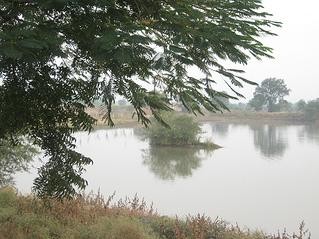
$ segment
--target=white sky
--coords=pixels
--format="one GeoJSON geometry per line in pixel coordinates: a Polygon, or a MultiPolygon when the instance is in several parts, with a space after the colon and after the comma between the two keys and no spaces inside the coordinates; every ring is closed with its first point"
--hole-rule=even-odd
{"type": "MultiPolygon", "coordinates": [[[[262,40],[267,46],[273,47],[274,51],[273,55],[276,59],[264,59],[261,61],[251,60],[249,64],[243,68],[246,72],[245,77],[258,83],[266,78],[273,77],[284,79],[287,85],[291,90],[290,95],[286,99],[294,102],[303,99],[307,100],[319,98],[319,15],[318,11],[319,7],[319,0],[306,0],[302,1],[292,0],[264,0],[263,3],[266,11],[274,14],[273,19],[277,21],[281,21],[283,24],[282,28],[274,29],[278,36],[276,37],[268,37],[262,40]]],[[[253,95],[254,87],[248,85],[241,91],[249,100],[253,95]]]]}

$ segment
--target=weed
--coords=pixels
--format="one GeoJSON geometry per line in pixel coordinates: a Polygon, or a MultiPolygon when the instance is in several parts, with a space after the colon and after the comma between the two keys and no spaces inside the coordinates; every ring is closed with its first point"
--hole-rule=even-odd
{"type": "Polygon", "coordinates": [[[53,239],[309,239],[310,235],[305,228],[305,224],[301,223],[298,234],[289,235],[285,232],[275,235],[268,235],[262,232],[252,232],[240,229],[237,225],[233,226],[228,224],[219,218],[212,220],[208,217],[202,215],[190,216],[185,220],[174,218],[159,216],[152,207],[147,206],[144,200],[140,200],[137,196],[114,202],[112,201],[114,194],[105,200],[100,193],[96,194],[82,195],[70,200],[39,199],[31,195],[27,196],[18,195],[12,188],[2,188],[0,191],[0,239],[40,239],[44,238],[53,239]]]}

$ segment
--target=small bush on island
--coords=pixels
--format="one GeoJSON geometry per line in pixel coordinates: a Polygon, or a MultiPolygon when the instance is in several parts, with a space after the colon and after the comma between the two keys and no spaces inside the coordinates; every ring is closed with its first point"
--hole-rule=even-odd
{"type": "Polygon", "coordinates": [[[193,120],[191,116],[184,114],[179,114],[170,112],[162,113],[163,119],[167,125],[164,125],[160,122],[154,120],[148,129],[148,134],[151,144],[158,145],[189,145],[194,144],[198,142],[198,135],[201,131],[199,124],[193,120]]]}
{"type": "Polygon", "coordinates": [[[205,148],[218,148],[218,146],[210,142],[201,142],[199,135],[202,132],[199,123],[191,116],[186,114],[173,112],[162,112],[161,116],[163,120],[167,125],[164,124],[155,120],[153,120],[151,125],[147,128],[146,133],[150,141],[150,145],[167,146],[191,146],[205,148]]]}
{"type": "Polygon", "coordinates": [[[69,200],[47,199],[40,199],[33,196],[22,196],[17,194],[13,188],[0,188],[0,239],[32,239],[36,238],[57,239],[95,239],[99,238],[112,239],[206,239],[210,238],[219,239],[309,239],[303,222],[300,226],[298,234],[289,235],[286,233],[275,235],[269,235],[263,232],[243,230],[237,226],[233,226],[220,219],[211,220],[209,217],[199,215],[194,217],[189,216],[186,220],[177,218],[172,218],[165,216],[161,216],[154,212],[153,208],[147,206],[145,202],[137,197],[116,202],[112,202],[112,197],[105,199],[100,195],[80,196],[69,200]]]}

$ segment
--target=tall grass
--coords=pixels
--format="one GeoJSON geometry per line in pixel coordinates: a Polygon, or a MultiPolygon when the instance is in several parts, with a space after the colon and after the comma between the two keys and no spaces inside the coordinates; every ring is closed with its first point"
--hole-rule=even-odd
{"type": "Polygon", "coordinates": [[[262,232],[253,232],[245,230],[241,230],[238,226],[232,226],[220,219],[212,220],[208,217],[199,215],[194,217],[189,217],[185,220],[161,216],[154,212],[153,208],[147,206],[145,202],[137,197],[113,202],[112,196],[105,200],[101,195],[80,196],[71,200],[60,201],[52,199],[39,199],[32,196],[23,196],[19,195],[11,188],[2,188],[0,191],[0,239],[40,239],[44,238],[51,239],[145,239],[243,239],[304,239],[308,238],[304,229],[304,224],[301,225],[299,234],[289,236],[286,232],[278,235],[268,235],[262,232]]]}

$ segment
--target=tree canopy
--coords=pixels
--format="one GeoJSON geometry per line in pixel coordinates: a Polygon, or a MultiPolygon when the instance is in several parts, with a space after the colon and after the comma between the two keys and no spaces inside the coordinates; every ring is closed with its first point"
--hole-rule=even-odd
{"type": "Polygon", "coordinates": [[[284,104],[284,97],[288,95],[290,91],[286,85],[283,79],[269,78],[262,81],[261,85],[256,87],[256,88],[253,99],[248,103],[256,110],[261,110],[264,106],[267,107],[268,112],[272,112],[276,111],[276,107],[281,104],[284,104]]]}
{"type": "Polygon", "coordinates": [[[77,130],[90,130],[96,121],[85,112],[86,107],[91,107],[95,99],[102,99],[107,108],[106,117],[109,124],[114,125],[111,116],[112,105],[117,95],[125,99],[134,106],[138,120],[146,125],[150,123],[144,110],[148,106],[156,118],[160,120],[159,110],[170,110],[172,101],[178,99],[191,112],[200,114],[203,108],[212,111],[220,111],[223,107],[215,99],[219,96],[237,99],[242,96],[235,87],[242,87],[244,83],[254,84],[241,76],[242,69],[229,69],[222,64],[228,60],[234,63],[246,65],[250,57],[271,57],[271,49],[260,42],[259,37],[265,35],[274,35],[270,28],[281,24],[270,19],[271,15],[264,11],[260,0],[178,0],[98,0],[0,0],[0,138],[5,139],[26,135],[45,152],[48,161],[39,171],[39,176],[35,181],[34,189],[41,196],[66,197],[76,193],[76,188],[83,189],[88,184],[81,176],[85,165],[92,163],[92,160],[76,152],[72,133],[77,130]],[[222,81],[229,86],[232,95],[217,91],[214,86],[220,78],[213,78],[214,72],[222,76],[222,81]],[[208,77],[194,78],[188,74],[189,67],[196,67],[208,77]],[[154,85],[150,91],[149,85],[154,85]]]}

